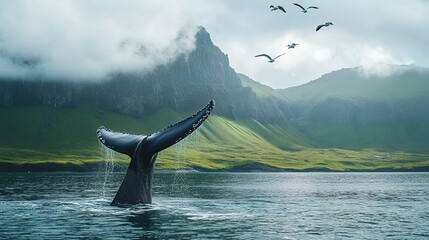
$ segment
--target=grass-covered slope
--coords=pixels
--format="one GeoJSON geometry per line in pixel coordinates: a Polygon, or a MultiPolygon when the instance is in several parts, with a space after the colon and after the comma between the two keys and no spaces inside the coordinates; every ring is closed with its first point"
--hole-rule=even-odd
{"type": "MultiPolygon", "coordinates": [[[[341,170],[361,170],[411,168],[425,167],[429,166],[429,155],[400,152],[377,151],[369,149],[356,151],[331,148],[321,149],[312,147],[312,143],[291,127],[272,125],[264,125],[252,119],[239,119],[233,120],[223,117],[213,115],[194,133],[183,141],[160,153],[157,163],[157,169],[175,169],[234,170],[279,170],[284,169],[293,170],[318,169],[341,170]]],[[[51,163],[85,166],[93,163],[102,162],[107,158],[105,151],[100,145],[95,135],[95,131],[101,124],[116,131],[146,134],[151,133],[183,118],[190,113],[177,113],[169,109],[162,109],[154,114],[143,119],[137,119],[96,109],[85,107],[62,109],[35,106],[29,107],[0,108],[0,165],[5,163],[14,165],[51,163]]],[[[126,163],[129,161],[125,155],[115,154],[115,161],[126,163]]]]}
{"type": "Polygon", "coordinates": [[[415,66],[385,66],[386,70],[386,74],[368,74],[361,68],[349,68],[343,69],[326,74],[318,79],[302,85],[276,91],[281,94],[287,99],[296,102],[319,102],[331,98],[344,99],[356,101],[362,100],[369,101],[383,101],[400,100],[423,96],[429,96],[429,69],[415,66]]]}
{"type": "Polygon", "coordinates": [[[415,66],[386,66],[389,74],[368,74],[361,68],[343,69],[324,75],[318,79],[303,85],[282,90],[278,90],[289,102],[293,106],[294,114],[291,120],[296,128],[315,146],[322,148],[337,148],[353,150],[358,150],[370,148],[382,151],[401,151],[425,153],[429,153],[429,69],[415,66]]]}
{"type": "Polygon", "coordinates": [[[318,148],[334,148],[357,150],[372,148],[381,151],[402,151],[429,154],[429,129],[427,123],[420,122],[412,124],[400,123],[395,124],[391,123],[370,124],[363,126],[356,126],[333,124],[317,124],[307,127],[302,133],[318,148]]]}
{"type": "Polygon", "coordinates": [[[250,87],[252,90],[257,96],[258,97],[262,98],[267,97],[275,97],[284,99],[285,98],[281,91],[278,91],[266,85],[260,83],[254,80],[243,74],[237,73],[237,75],[241,81],[243,87],[250,87]]]}

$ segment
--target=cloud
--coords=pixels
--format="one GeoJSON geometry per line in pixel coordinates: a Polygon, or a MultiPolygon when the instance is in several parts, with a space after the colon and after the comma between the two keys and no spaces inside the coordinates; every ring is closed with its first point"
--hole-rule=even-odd
{"type": "Polygon", "coordinates": [[[204,26],[210,34],[215,44],[228,54],[232,68],[274,88],[283,88],[302,84],[315,79],[326,73],[343,68],[362,66],[368,72],[387,72],[377,67],[383,64],[414,64],[429,67],[429,33],[426,29],[429,21],[429,2],[421,0],[378,0],[337,1],[331,0],[317,2],[302,0],[303,5],[317,5],[319,9],[304,14],[290,2],[277,2],[286,8],[287,14],[277,11],[271,12],[268,5],[277,3],[258,0],[239,1],[223,0],[210,1],[168,0],[153,1],[141,0],[114,1],[110,0],[61,0],[38,0],[0,1],[0,77],[38,76],[54,79],[101,79],[111,72],[131,70],[149,71],[159,64],[167,63],[179,55],[189,53],[194,47],[194,35],[198,26],[204,26]],[[261,53],[275,55],[283,52],[287,53],[272,64],[254,56],[261,53]],[[335,25],[315,31],[316,26],[331,20],[335,25]],[[301,43],[294,49],[287,50],[286,45],[292,42],[301,43]]]}
{"type": "Polygon", "coordinates": [[[0,1],[0,78],[39,77],[45,79],[78,80],[96,80],[105,78],[108,74],[117,71],[149,71],[158,65],[167,63],[181,54],[185,54],[193,50],[198,22],[211,10],[211,5],[207,1],[192,2],[181,0],[159,1],[100,1],[70,0],[58,1],[37,0],[33,1],[0,1]]]}
{"type": "Polygon", "coordinates": [[[277,2],[286,8],[287,14],[269,11],[269,2],[253,0],[246,1],[246,5],[241,5],[236,1],[221,0],[225,11],[218,13],[219,17],[218,21],[206,27],[218,45],[229,54],[231,64],[238,72],[242,72],[256,80],[276,88],[283,88],[302,84],[315,79],[326,73],[343,68],[362,66],[368,73],[388,73],[380,67],[384,64],[414,64],[424,66],[429,66],[429,48],[427,44],[429,40],[429,33],[426,29],[429,21],[429,1],[413,0],[405,2],[398,0],[388,0],[372,1],[368,0],[348,1],[324,1],[316,2],[303,0],[302,5],[317,5],[319,9],[304,14],[289,2],[277,2]],[[286,55],[280,58],[273,64],[269,64],[261,59],[256,59],[252,56],[263,52],[274,55],[286,50],[286,55]],[[334,25],[315,32],[316,25],[332,20],[334,25]],[[292,42],[301,43],[294,50],[287,50],[285,45],[292,42]]]}

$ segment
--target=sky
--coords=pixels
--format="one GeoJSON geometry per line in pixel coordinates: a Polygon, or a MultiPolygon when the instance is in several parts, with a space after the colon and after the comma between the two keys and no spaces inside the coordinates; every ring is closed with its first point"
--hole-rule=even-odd
{"type": "Polygon", "coordinates": [[[361,66],[364,71],[371,74],[389,74],[385,64],[404,65],[413,64],[429,68],[429,0],[356,0],[352,1],[310,0],[295,1],[304,6],[316,5],[319,9],[311,9],[305,14],[290,1],[282,0],[269,1],[265,0],[159,0],[155,1],[133,0],[95,0],[91,1],[79,0],[20,0],[12,1],[0,0],[0,78],[13,78],[38,77],[42,79],[53,79],[77,81],[95,81],[107,78],[111,72],[135,70],[147,73],[157,66],[172,61],[179,55],[191,52],[195,46],[195,34],[199,26],[205,27],[216,45],[229,56],[231,67],[257,81],[275,88],[284,88],[300,85],[337,69],[361,66]],[[263,58],[253,56],[264,53],[274,56],[287,53],[270,64],[263,58]],[[269,5],[282,5],[288,12],[270,11],[269,5]],[[329,21],[335,24],[315,32],[316,26],[329,21]],[[286,45],[293,42],[301,44],[294,49],[287,49],[286,45]]]}

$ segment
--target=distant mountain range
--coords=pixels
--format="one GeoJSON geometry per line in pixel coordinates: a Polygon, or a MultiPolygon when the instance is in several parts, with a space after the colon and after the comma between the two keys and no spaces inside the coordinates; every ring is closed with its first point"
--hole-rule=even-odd
{"type": "Polygon", "coordinates": [[[429,152],[429,96],[429,68],[412,66],[388,66],[390,73],[386,75],[367,74],[361,67],[338,70],[324,75],[320,78],[300,86],[275,90],[242,76],[243,84],[251,87],[261,97],[283,98],[288,105],[290,112],[289,122],[309,139],[317,147],[336,147],[346,149],[356,149],[373,148],[387,150],[405,150],[413,152],[429,152]]]}
{"type": "MultiPolygon", "coordinates": [[[[69,154],[74,151],[80,153],[85,152],[94,159],[94,150],[97,146],[92,130],[83,126],[86,120],[93,129],[99,124],[111,123],[122,130],[135,131],[153,131],[167,123],[169,118],[179,120],[175,113],[192,112],[201,107],[210,99],[216,99],[215,113],[220,117],[215,121],[207,123],[207,129],[196,134],[206,140],[205,145],[224,146],[212,158],[211,163],[230,157],[228,165],[232,170],[237,164],[247,169],[258,168],[264,169],[274,167],[295,169],[292,165],[284,165],[279,158],[287,162],[289,157],[305,162],[295,163],[296,169],[364,169],[366,165],[339,165],[338,161],[354,158],[371,162],[372,151],[391,153],[393,162],[393,152],[397,152],[398,161],[409,161],[419,167],[429,165],[429,137],[429,69],[415,66],[389,66],[389,74],[383,75],[366,74],[363,68],[343,69],[326,74],[320,78],[300,86],[284,89],[273,89],[236,72],[230,67],[227,55],[214,45],[205,29],[201,28],[196,37],[196,48],[187,56],[181,56],[169,64],[159,66],[148,74],[130,73],[114,73],[110,79],[97,82],[48,81],[41,79],[0,79],[0,115],[2,119],[0,126],[0,162],[14,163],[12,152],[16,150],[35,151],[42,156],[52,154],[59,158],[58,152],[69,154]],[[330,151],[328,155],[337,165],[329,165],[329,158],[323,164],[316,161],[318,156],[309,154],[330,151]],[[244,156],[235,165],[233,160],[237,155],[228,155],[228,150],[244,156]],[[145,119],[142,123],[150,122],[153,126],[137,127],[138,119],[145,119]],[[254,160],[248,153],[265,145],[254,155],[254,160]],[[258,158],[278,159],[274,164],[258,158]],[[74,122],[62,118],[61,112],[68,115],[74,122]],[[249,139],[252,144],[246,145],[246,139],[238,140],[237,136],[249,139]],[[125,126],[127,121],[133,121],[133,127],[125,126]],[[162,109],[168,109],[168,113],[161,114],[162,109]],[[301,158],[294,153],[301,151],[301,158]],[[40,130],[24,130],[32,127],[40,130]],[[338,155],[337,151],[349,151],[338,155]],[[360,151],[363,156],[355,157],[360,151]],[[32,119],[25,122],[21,118],[32,119]],[[253,159],[249,164],[245,159],[253,159]],[[75,146],[71,151],[68,146],[75,146]],[[75,138],[79,143],[73,143],[75,138]],[[223,144],[230,141],[230,145],[223,144]]],[[[203,156],[203,149],[196,147],[195,156],[203,156]]],[[[406,167],[403,162],[396,162],[393,166],[406,167]]],[[[376,163],[371,169],[384,167],[376,163]]],[[[213,169],[222,168],[222,164],[216,165],[213,169]]],[[[190,163],[188,167],[196,167],[190,163]]]]}

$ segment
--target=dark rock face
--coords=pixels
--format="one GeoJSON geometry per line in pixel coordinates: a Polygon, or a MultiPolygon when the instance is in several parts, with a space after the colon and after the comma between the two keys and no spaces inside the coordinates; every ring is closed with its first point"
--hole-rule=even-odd
{"type": "Polygon", "coordinates": [[[429,71],[414,69],[386,78],[364,79],[353,69],[343,69],[324,75],[322,78],[301,86],[283,90],[285,98],[279,98],[275,96],[257,97],[250,87],[243,87],[237,73],[230,67],[227,55],[211,42],[209,33],[202,27],[195,37],[195,49],[187,55],[182,55],[170,63],[160,66],[146,74],[125,72],[115,73],[107,80],[95,82],[73,82],[37,80],[31,79],[16,80],[0,79],[0,107],[22,106],[39,104],[61,108],[77,106],[83,104],[136,117],[143,117],[163,107],[169,107],[177,111],[190,111],[199,107],[198,103],[214,99],[217,103],[216,113],[232,118],[243,116],[254,118],[262,122],[277,123],[285,123],[301,127],[319,124],[338,124],[354,126],[362,126],[375,123],[412,123],[429,121],[429,96],[427,91],[429,71]],[[372,98],[381,94],[388,100],[372,98]],[[396,94],[402,94],[400,98],[389,99],[396,94]],[[354,96],[362,96],[358,102],[354,96]]]}
{"type": "Polygon", "coordinates": [[[341,124],[349,124],[362,126],[370,124],[393,123],[410,123],[408,124],[427,122],[429,121],[429,96],[420,96],[404,100],[396,101],[369,101],[356,103],[342,99],[334,99],[332,98],[308,107],[308,114],[303,113],[307,119],[318,123],[341,124]]]}
{"type": "Polygon", "coordinates": [[[115,73],[110,80],[90,83],[65,82],[59,81],[4,80],[0,81],[0,107],[7,107],[21,105],[39,104],[57,107],[66,107],[84,104],[137,117],[142,117],[162,107],[170,107],[177,111],[189,111],[198,107],[198,103],[214,99],[217,103],[216,113],[233,118],[240,116],[252,117],[264,122],[281,122],[287,114],[287,109],[282,101],[272,98],[261,99],[256,97],[255,93],[249,87],[243,87],[240,80],[234,70],[230,67],[227,55],[214,45],[205,29],[201,28],[196,35],[196,48],[188,55],[182,55],[172,62],[166,65],[159,66],[151,72],[146,74],[132,73],[115,73]]]}

